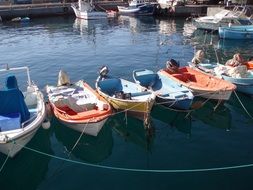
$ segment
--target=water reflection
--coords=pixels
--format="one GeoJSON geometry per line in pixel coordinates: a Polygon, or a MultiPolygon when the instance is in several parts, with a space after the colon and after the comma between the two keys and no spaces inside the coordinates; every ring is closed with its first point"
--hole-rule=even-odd
{"type": "Polygon", "coordinates": [[[128,141],[137,145],[141,147],[145,150],[150,151],[152,147],[154,138],[154,133],[155,133],[154,129],[152,125],[152,120],[148,129],[147,129],[143,126],[143,122],[139,120],[132,117],[128,117],[124,119],[123,118],[125,117],[124,114],[118,114],[110,118],[110,119],[108,123],[112,128],[115,132],[127,141],[128,141]]]}
{"type": "Polygon", "coordinates": [[[234,92],[236,93],[233,93],[230,99],[225,104],[229,109],[238,113],[241,113],[245,117],[249,119],[253,119],[253,104],[252,97],[245,94],[238,92],[234,92]]]}
{"type": "MultiPolygon", "coordinates": [[[[45,177],[49,167],[49,162],[51,158],[31,151],[30,150],[22,149],[13,159],[9,159],[0,174],[0,179],[1,189],[6,190],[4,189],[12,190],[21,189],[32,190],[37,188],[41,182],[45,177]]],[[[26,146],[48,154],[52,154],[51,143],[49,139],[50,130],[44,130],[41,127],[34,137],[26,146]]],[[[6,157],[6,156],[2,154],[0,156],[0,161],[1,167],[6,157]]]]}
{"type": "Polygon", "coordinates": [[[177,29],[176,28],[176,21],[173,19],[169,20],[159,20],[158,26],[159,24],[159,30],[160,34],[171,35],[175,33],[176,33],[177,29]]]}
{"type": "Polygon", "coordinates": [[[120,15],[118,18],[118,22],[122,25],[123,25],[130,29],[132,33],[137,33],[150,32],[151,29],[152,31],[152,27],[156,25],[156,21],[154,17],[146,16],[135,17],[120,15]]]}
{"type": "Polygon", "coordinates": [[[106,19],[101,19],[89,20],[76,18],[74,22],[73,27],[75,29],[79,32],[81,36],[90,35],[95,35],[101,30],[108,25],[108,20],[106,19]]]}
{"type": "Polygon", "coordinates": [[[111,155],[111,153],[113,145],[113,141],[111,128],[106,123],[103,127],[99,133],[97,137],[91,136],[84,134],[81,136],[81,134],[62,125],[58,122],[55,119],[54,123],[55,129],[55,135],[58,141],[62,143],[64,146],[66,148],[61,151],[65,151],[66,157],[70,157],[74,156],[74,157],[90,163],[100,163],[111,155]],[[79,140],[80,135],[81,137],[79,140]]]}
{"type": "MultiPolygon", "coordinates": [[[[174,128],[176,128],[178,131],[188,135],[192,134],[191,133],[191,120],[189,116],[188,118],[188,112],[183,112],[171,110],[162,106],[154,106],[152,111],[151,116],[155,119],[160,120],[158,121],[162,122],[169,127],[174,128]]],[[[157,123],[158,126],[161,124],[157,123]]]]}
{"type": "Polygon", "coordinates": [[[188,37],[189,37],[189,38],[193,36],[194,32],[196,31],[196,27],[191,23],[193,22],[185,22],[183,28],[183,36],[188,37]]]}
{"type": "Polygon", "coordinates": [[[217,102],[208,100],[201,108],[194,111],[192,113],[193,118],[195,118],[210,126],[228,130],[231,128],[231,117],[230,110],[226,107],[225,107],[223,103],[218,105],[217,102]]]}

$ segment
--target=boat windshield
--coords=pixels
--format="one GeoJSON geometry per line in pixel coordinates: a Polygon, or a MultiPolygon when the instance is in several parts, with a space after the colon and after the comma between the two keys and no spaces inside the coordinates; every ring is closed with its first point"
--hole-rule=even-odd
{"type": "Polygon", "coordinates": [[[248,19],[238,19],[238,22],[242,25],[252,25],[253,24],[252,21],[251,21],[248,19]]]}

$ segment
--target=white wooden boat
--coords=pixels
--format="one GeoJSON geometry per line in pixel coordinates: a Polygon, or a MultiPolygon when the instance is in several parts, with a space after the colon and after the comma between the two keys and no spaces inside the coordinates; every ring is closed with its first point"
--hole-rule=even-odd
{"type": "Polygon", "coordinates": [[[144,120],[150,117],[150,113],[156,98],[155,94],[149,91],[145,88],[140,85],[130,81],[120,78],[107,75],[108,71],[108,67],[103,67],[98,74],[100,74],[96,81],[96,88],[99,94],[105,98],[114,108],[114,109],[119,111],[123,110],[137,118],[144,120]]]}
{"type": "Polygon", "coordinates": [[[73,9],[76,16],[78,18],[89,20],[98,19],[105,19],[107,18],[107,14],[106,12],[98,11],[95,9],[93,3],[86,0],[79,0],[78,3],[75,3],[71,4],[72,9],[73,9]]]}
{"type": "Polygon", "coordinates": [[[31,82],[30,77],[29,71],[28,67],[10,68],[7,67],[6,69],[1,69],[0,72],[11,73],[14,71],[26,70],[28,79],[28,83],[26,91],[22,93],[18,88],[17,83],[16,77],[13,75],[7,77],[6,82],[6,86],[4,90],[0,90],[0,97],[1,101],[0,112],[0,152],[13,157],[30,141],[43,122],[46,116],[46,112],[43,95],[39,90],[37,86],[31,82]]]}
{"type": "Polygon", "coordinates": [[[183,109],[185,110],[190,109],[194,97],[190,89],[189,89],[166,76],[162,75],[158,72],[156,73],[150,70],[146,69],[138,69],[133,71],[133,77],[136,83],[147,88],[155,94],[156,94],[156,101],[160,104],[167,107],[170,107],[178,109],[183,109]]]}
{"type": "Polygon", "coordinates": [[[80,80],[74,84],[67,84],[55,86],[47,86],[46,88],[48,95],[49,101],[55,116],[62,123],[68,127],[75,130],[79,132],[89,134],[87,135],[97,136],[99,132],[105,123],[112,112],[110,104],[106,102],[104,98],[103,98],[84,81],[80,80]]]}

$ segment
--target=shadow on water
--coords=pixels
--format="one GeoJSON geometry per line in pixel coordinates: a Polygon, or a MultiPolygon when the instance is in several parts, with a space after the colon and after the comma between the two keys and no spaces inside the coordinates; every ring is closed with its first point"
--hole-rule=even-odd
{"type": "Polygon", "coordinates": [[[124,138],[125,141],[130,142],[142,148],[147,151],[150,151],[152,147],[155,133],[154,128],[152,125],[152,120],[149,127],[150,128],[145,128],[142,121],[138,119],[131,117],[127,117],[127,119],[126,119],[124,114],[116,114],[116,115],[110,118],[108,122],[108,124],[112,129],[114,131],[123,138],[124,138]]]}
{"type": "Polygon", "coordinates": [[[151,114],[152,118],[153,118],[162,122],[167,126],[172,128],[176,128],[178,131],[188,135],[192,134],[191,133],[191,120],[189,116],[188,118],[188,112],[184,112],[176,111],[171,110],[162,106],[154,106],[151,114]]]}
{"type": "MultiPolygon", "coordinates": [[[[50,157],[44,156],[37,153],[23,148],[14,158],[9,158],[0,174],[0,178],[1,190],[10,190],[23,189],[30,190],[36,189],[44,178],[49,168],[49,162],[51,159],[50,157]]],[[[53,154],[51,147],[51,143],[49,139],[50,134],[50,130],[44,130],[41,127],[34,137],[26,146],[33,149],[50,154],[53,154]]],[[[0,157],[0,161],[1,167],[7,157],[1,153],[0,157]]]]}
{"type": "Polygon", "coordinates": [[[235,93],[237,94],[233,93],[232,95],[230,99],[230,100],[225,103],[226,107],[227,107],[232,111],[236,112],[238,116],[238,113],[241,113],[243,116],[252,121],[253,117],[253,104],[252,97],[249,96],[245,94],[238,92],[235,93]]]}
{"type": "Polygon", "coordinates": [[[230,111],[227,107],[226,108],[222,102],[219,106],[217,103],[219,102],[209,100],[200,108],[192,112],[191,116],[192,114],[193,119],[197,119],[210,126],[213,127],[229,130],[231,127],[231,116],[230,111]]]}
{"type": "Polygon", "coordinates": [[[53,123],[55,130],[55,135],[58,141],[62,143],[65,149],[66,150],[62,150],[66,155],[66,157],[70,156],[70,159],[74,159],[75,158],[71,158],[73,156],[86,162],[93,163],[100,163],[111,155],[113,144],[112,132],[110,126],[106,124],[103,126],[97,137],[92,136],[84,134],[83,135],[80,133],[68,128],[68,127],[64,126],[54,119],[53,123]],[[79,139],[80,135],[82,137],[79,139]]]}

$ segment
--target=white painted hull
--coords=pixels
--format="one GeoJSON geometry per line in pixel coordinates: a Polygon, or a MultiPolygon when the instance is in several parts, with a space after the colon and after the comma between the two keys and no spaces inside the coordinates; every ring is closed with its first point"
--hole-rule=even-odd
{"type": "Polygon", "coordinates": [[[75,123],[65,122],[61,120],[59,120],[61,123],[70,128],[82,133],[83,131],[86,134],[93,136],[97,136],[101,129],[105,123],[107,121],[108,117],[100,121],[92,123],[93,122],[87,123],[75,123]]]}
{"type": "Polygon", "coordinates": [[[15,145],[14,142],[1,143],[0,146],[0,152],[4,153],[5,154],[11,156],[9,157],[14,157],[23,147],[24,146],[31,140],[37,131],[38,129],[38,127],[29,133],[25,134],[25,135],[15,139],[12,139],[15,141],[15,145]]]}
{"type": "Polygon", "coordinates": [[[208,99],[221,100],[229,100],[230,97],[233,91],[227,91],[229,90],[224,91],[223,89],[223,91],[221,90],[217,92],[211,93],[212,92],[203,91],[197,90],[199,91],[194,90],[193,93],[195,95],[200,95],[200,96],[208,99]]]}
{"type": "Polygon", "coordinates": [[[77,7],[71,6],[73,9],[77,18],[89,20],[101,19],[105,19],[107,18],[107,14],[106,12],[92,11],[81,11],[77,9],[75,8],[77,7]]]}
{"type": "MultiPolygon", "coordinates": [[[[10,156],[10,157],[14,157],[22,148],[24,146],[31,140],[45,119],[46,115],[46,110],[42,93],[38,91],[36,86],[32,86],[35,90],[34,94],[37,94],[38,101],[37,102],[37,108],[39,111],[36,118],[29,124],[23,128],[13,130],[9,131],[4,131],[0,132],[0,152],[10,156]]],[[[30,99],[32,100],[27,100],[27,102],[31,102],[34,100],[30,99]]],[[[29,95],[25,96],[28,97],[29,95]]]]}

